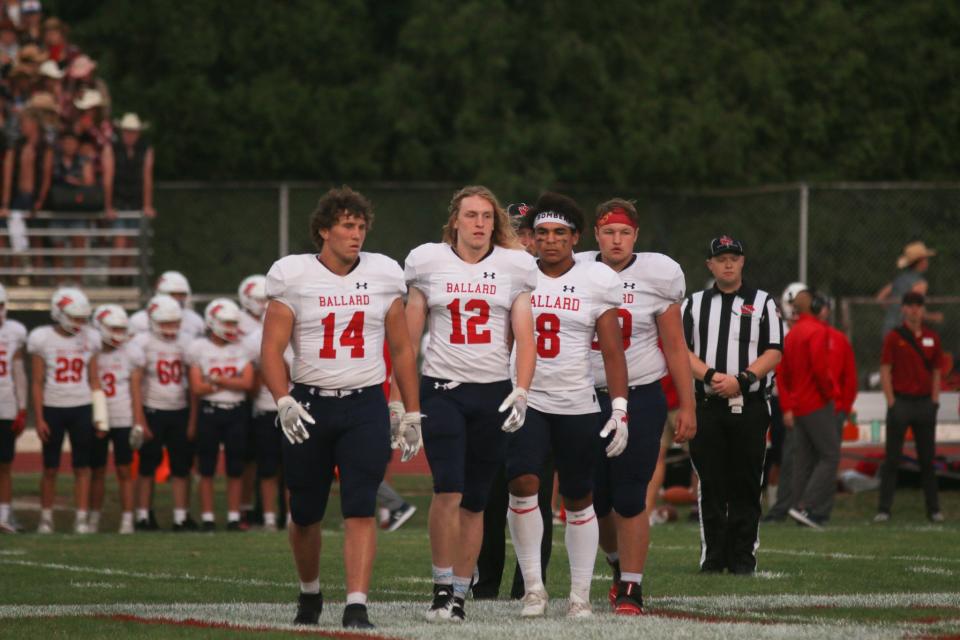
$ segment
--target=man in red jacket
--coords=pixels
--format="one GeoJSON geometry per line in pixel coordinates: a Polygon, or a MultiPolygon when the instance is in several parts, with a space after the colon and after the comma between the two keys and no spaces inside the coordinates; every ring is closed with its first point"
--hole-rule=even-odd
{"type": "Polygon", "coordinates": [[[794,429],[794,445],[795,465],[793,479],[795,506],[787,513],[799,523],[818,529],[829,517],[836,486],[836,470],[839,463],[840,438],[836,425],[834,402],[838,396],[830,365],[829,350],[829,334],[827,326],[811,313],[814,296],[811,291],[802,291],[793,301],[798,318],[785,340],[783,357],[778,374],[780,400],[786,427],[794,429]]]}

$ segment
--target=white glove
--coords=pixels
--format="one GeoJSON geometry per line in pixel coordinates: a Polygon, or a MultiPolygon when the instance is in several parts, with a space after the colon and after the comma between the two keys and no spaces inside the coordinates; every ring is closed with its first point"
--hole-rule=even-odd
{"type": "Polygon", "coordinates": [[[502,413],[510,409],[510,413],[503,423],[501,429],[505,432],[510,433],[515,431],[523,426],[525,419],[525,415],[527,408],[527,390],[516,386],[499,407],[498,411],[502,413]]]}
{"type": "Polygon", "coordinates": [[[110,430],[108,417],[107,400],[104,391],[98,389],[92,391],[92,420],[97,431],[107,432],[110,430]]]}
{"type": "Polygon", "coordinates": [[[612,458],[620,455],[626,448],[628,440],[628,430],[627,399],[619,397],[612,400],[612,411],[611,415],[600,434],[600,438],[605,438],[612,433],[613,435],[611,441],[605,450],[608,457],[612,458]]]}
{"type": "Polygon", "coordinates": [[[289,395],[280,398],[277,402],[278,410],[277,422],[290,443],[295,444],[301,443],[310,437],[304,424],[304,420],[310,424],[316,423],[308,411],[289,395]]]}
{"type": "Polygon", "coordinates": [[[401,462],[407,462],[417,454],[422,447],[421,420],[423,414],[416,412],[408,412],[403,415],[398,426],[398,444],[402,453],[401,458],[401,462]]]}
{"type": "Polygon", "coordinates": [[[129,444],[132,450],[137,451],[140,449],[144,441],[144,431],[142,425],[136,424],[131,430],[129,438],[129,444]]]}
{"type": "Polygon", "coordinates": [[[400,401],[393,401],[388,403],[390,428],[391,446],[392,449],[397,449],[401,447],[401,439],[399,433],[399,429],[401,420],[405,413],[404,404],[400,401]]]}

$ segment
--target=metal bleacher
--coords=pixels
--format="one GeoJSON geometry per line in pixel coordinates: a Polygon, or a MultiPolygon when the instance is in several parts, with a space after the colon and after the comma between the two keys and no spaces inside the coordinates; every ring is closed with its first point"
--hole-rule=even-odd
{"type": "Polygon", "coordinates": [[[0,229],[0,238],[5,238],[0,253],[0,278],[8,292],[8,310],[36,311],[47,310],[54,290],[59,286],[69,285],[82,287],[93,305],[108,302],[117,303],[130,310],[140,308],[152,280],[150,271],[152,236],[150,222],[141,211],[117,211],[118,220],[138,220],[138,227],[131,229],[114,229],[111,220],[107,220],[102,212],[61,212],[39,211],[26,220],[26,235],[31,245],[19,252],[11,248],[9,228],[0,229]],[[117,249],[112,244],[116,237],[128,237],[134,240],[132,247],[117,249]],[[87,222],[83,228],[70,228],[61,225],[79,220],[87,222]],[[83,237],[83,248],[72,247],[72,239],[83,237]],[[111,265],[111,259],[124,258],[124,266],[111,265]],[[80,256],[86,260],[83,267],[76,266],[73,261],[80,256]],[[54,238],[64,239],[56,244],[66,246],[54,246],[54,238]]]}

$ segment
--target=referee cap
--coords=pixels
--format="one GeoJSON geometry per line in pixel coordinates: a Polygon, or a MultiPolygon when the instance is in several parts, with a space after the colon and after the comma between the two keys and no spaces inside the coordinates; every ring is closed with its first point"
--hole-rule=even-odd
{"type": "Polygon", "coordinates": [[[732,253],[738,255],[744,255],[742,242],[728,235],[722,235],[710,241],[707,258],[711,258],[726,253],[732,253]]]}

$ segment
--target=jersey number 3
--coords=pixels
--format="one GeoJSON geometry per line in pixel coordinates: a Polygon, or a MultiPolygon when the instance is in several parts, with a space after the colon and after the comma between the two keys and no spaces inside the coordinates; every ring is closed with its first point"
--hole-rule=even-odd
{"type": "MultiPolygon", "coordinates": [[[[357,359],[364,357],[364,332],[365,312],[357,311],[353,315],[350,321],[340,336],[339,343],[340,347],[350,348],[349,357],[357,359]]],[[[336,322],[335,313],[330,313],[321,320],[324,329],[323,342],[318,354],[320,359],[331,359],[336,358],[337,352],[334,346],[334,335],[336,322]]]]}

